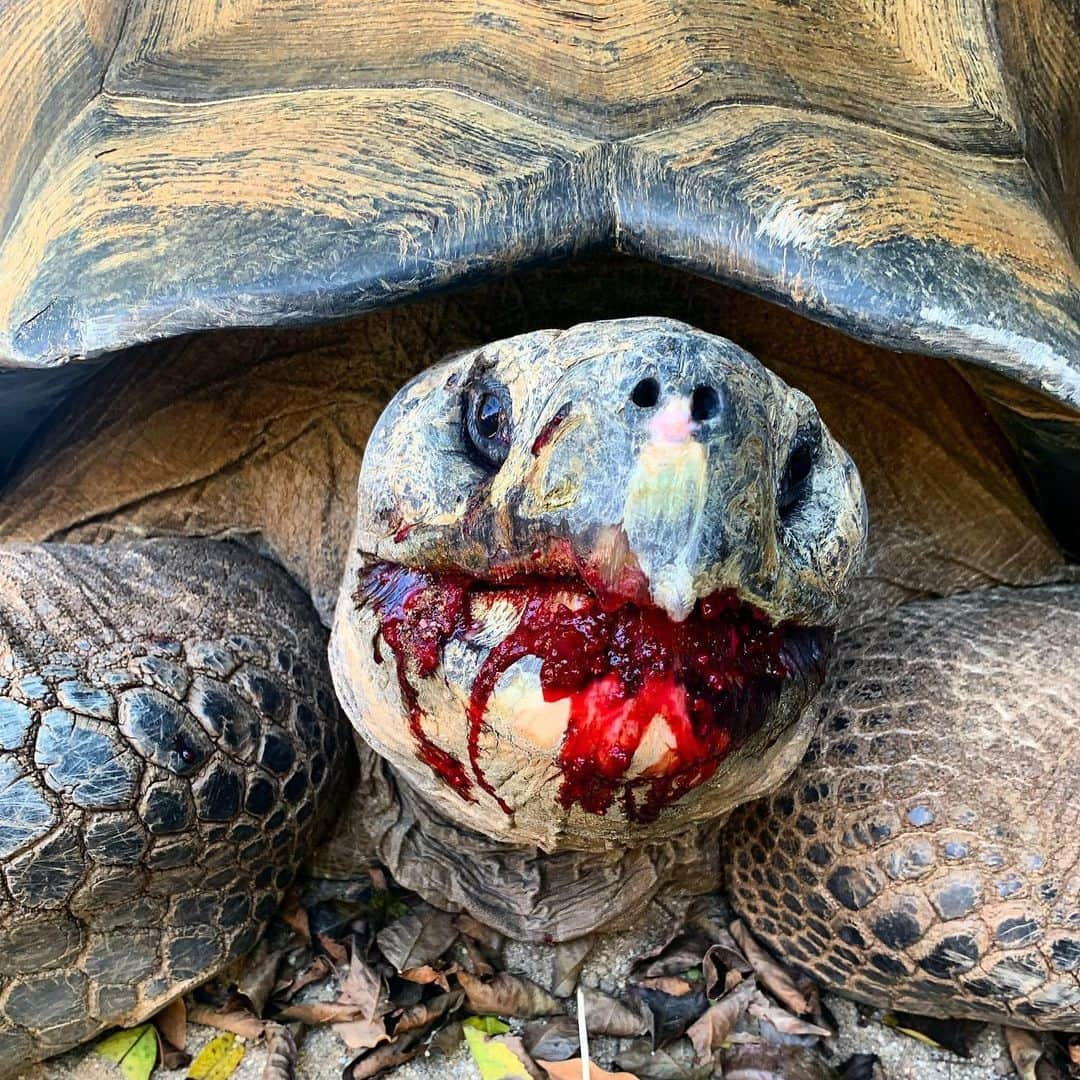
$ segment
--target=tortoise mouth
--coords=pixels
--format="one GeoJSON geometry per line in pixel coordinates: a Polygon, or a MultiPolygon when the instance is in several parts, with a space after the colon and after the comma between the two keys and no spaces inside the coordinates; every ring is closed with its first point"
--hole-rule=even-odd
{"type": "Polygon", "coordinates": [[[699,599],[689,617],[677,623],[660,608],[598,593],[580,578],[527,575],[495,581],[455,572],[430,572],[390,563],[376,563],[362,573],[354,601],[375,614],[379,629],[374,644],[376,661],[382,662],[380,639],[392,650],[419,757],[464,798],[475,801],[476,786],[492,795],[507,814],[513,812],[485,777],[480,746],[490,704],[502,677],[515,665],[531,657],[544,703],[568,701],[570,714],[558,750],[559,800],[567,811],[576,804],[589,813],[604,814],[619,800],[629,821],[654,821],[663,808],[710,778],[722,762],[771,721],[783,695],[799,714],[822,683],[833,637],[830,629],[774,622],[729,588],[699,599]],[[483,652],[468,692],[468,766],[428,738],[414,680],[445,677],[441,662],[451,641],[483,652]]]}

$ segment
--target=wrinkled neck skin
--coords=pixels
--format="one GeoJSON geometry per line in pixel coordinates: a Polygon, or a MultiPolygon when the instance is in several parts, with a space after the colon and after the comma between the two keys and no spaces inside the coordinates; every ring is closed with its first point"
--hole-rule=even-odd
{"type": "Polygon", "coordinates": [[[356,529],[332,634],[331,663],[340,699],[357,730],[424,798],[456,822],[503,841],[554,851],[638,846],[663,839],[773,789],[798,763],[814,728],[813,700],[823,680],[838,612],[866,541],[866,508],[856,468],[820,422],[812,403],[735,345],[668,319],[612,321],[528,334],[450,358],[405,386],[384,412],[369,442],[360,478],[356,529]]]}

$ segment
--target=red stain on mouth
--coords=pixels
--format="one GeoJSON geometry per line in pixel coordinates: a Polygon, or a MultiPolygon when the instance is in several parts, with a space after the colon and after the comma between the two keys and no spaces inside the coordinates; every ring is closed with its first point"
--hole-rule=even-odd
{"type": "MultiPolygon", "coordinates": [[[[589,812],[603,815],[620,795],[628,819],[641,822],[653,821],[664,807],[711,778],[719,764],[757,729],[789,671],[783,652],[787,633],[728,589],[703,598],[686,621],[675,623],[662,610],[626,603],[614,608],[580,585],[537,578],[498,586],[499,593],[521,608],[518,626],[489,652],[474,680],[468,711],[469,766],[477,784],[511,812],[485,777],[480,763],[480,739],[490,698],[503,674],[526,655],[541,659],[540,685],[545,701],[570,700],[569,723],[558,757],[562,775],[560,802],[568,809],[576,803],[589,812]],[[660,756],[629,777],[635,755],[655,723],[652,745],[660,756]]],[[[407,677],[410,659],[417,676],[430,677],[439,666],[444,645],[450,638],[468,639],[474,598],[493,589],[491,583],[455,574],[432,575],[396,566],[380,566],[369,572],[356,598],[373,605],[385,640],[396,654],[398,675],[420,758],[465,798],[474,799],[465,766],[425,736],[416,691],[407,677]]]]}

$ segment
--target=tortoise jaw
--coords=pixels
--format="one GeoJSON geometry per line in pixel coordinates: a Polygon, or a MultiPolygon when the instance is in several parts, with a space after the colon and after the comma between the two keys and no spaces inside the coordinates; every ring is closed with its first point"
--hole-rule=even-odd
{"type": "Polygon", "coordinates": [[[525,657],[538,669],[539,692],[534,705],[565,703],[566,720],[556,759],[562,775],[558,797],[566,811],[575,805],[592,814],[604,814],[618,799],[628,820],[646,822],[713,775],[720,764],[772,721],[781,693],[796,684],[807,703],[822,683],[832,631],[774,623],[729,589],[698,600],[687,619],[676,622],[660,609],[596,592],[581,579],[516,575],[495,581],[456,572],[432,573],[380,562],[363,573],[353,601],[375,613],[380,638],[391,650],[419,757],[466,799],[476,799],[475,786],[493,796],[508,814],[512,812],[485,777],[479,744],[501,678],[525,657]],[[468,763],[451,758],[428,737],[415,681],[443,677],[443,654],[449,644],[482,651],[471,681],[454,700],[467,699],[468,763]]]}

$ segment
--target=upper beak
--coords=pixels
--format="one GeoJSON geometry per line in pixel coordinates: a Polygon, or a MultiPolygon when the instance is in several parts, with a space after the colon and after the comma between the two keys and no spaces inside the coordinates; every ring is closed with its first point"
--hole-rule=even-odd
{"type": "Polygon", "coordinates": [[[697,426],[690,417],[690,399],[682,397],[671,400],[649,423],[650,438],[641,449],[630,476],[624,505],[623,528],[629,548],[647,581],[651,600],[677,622],[686,619],[697,601],[694,576],[702,540],[701,533],[708,486],[708,447],[693,436],[697,426]]]}

